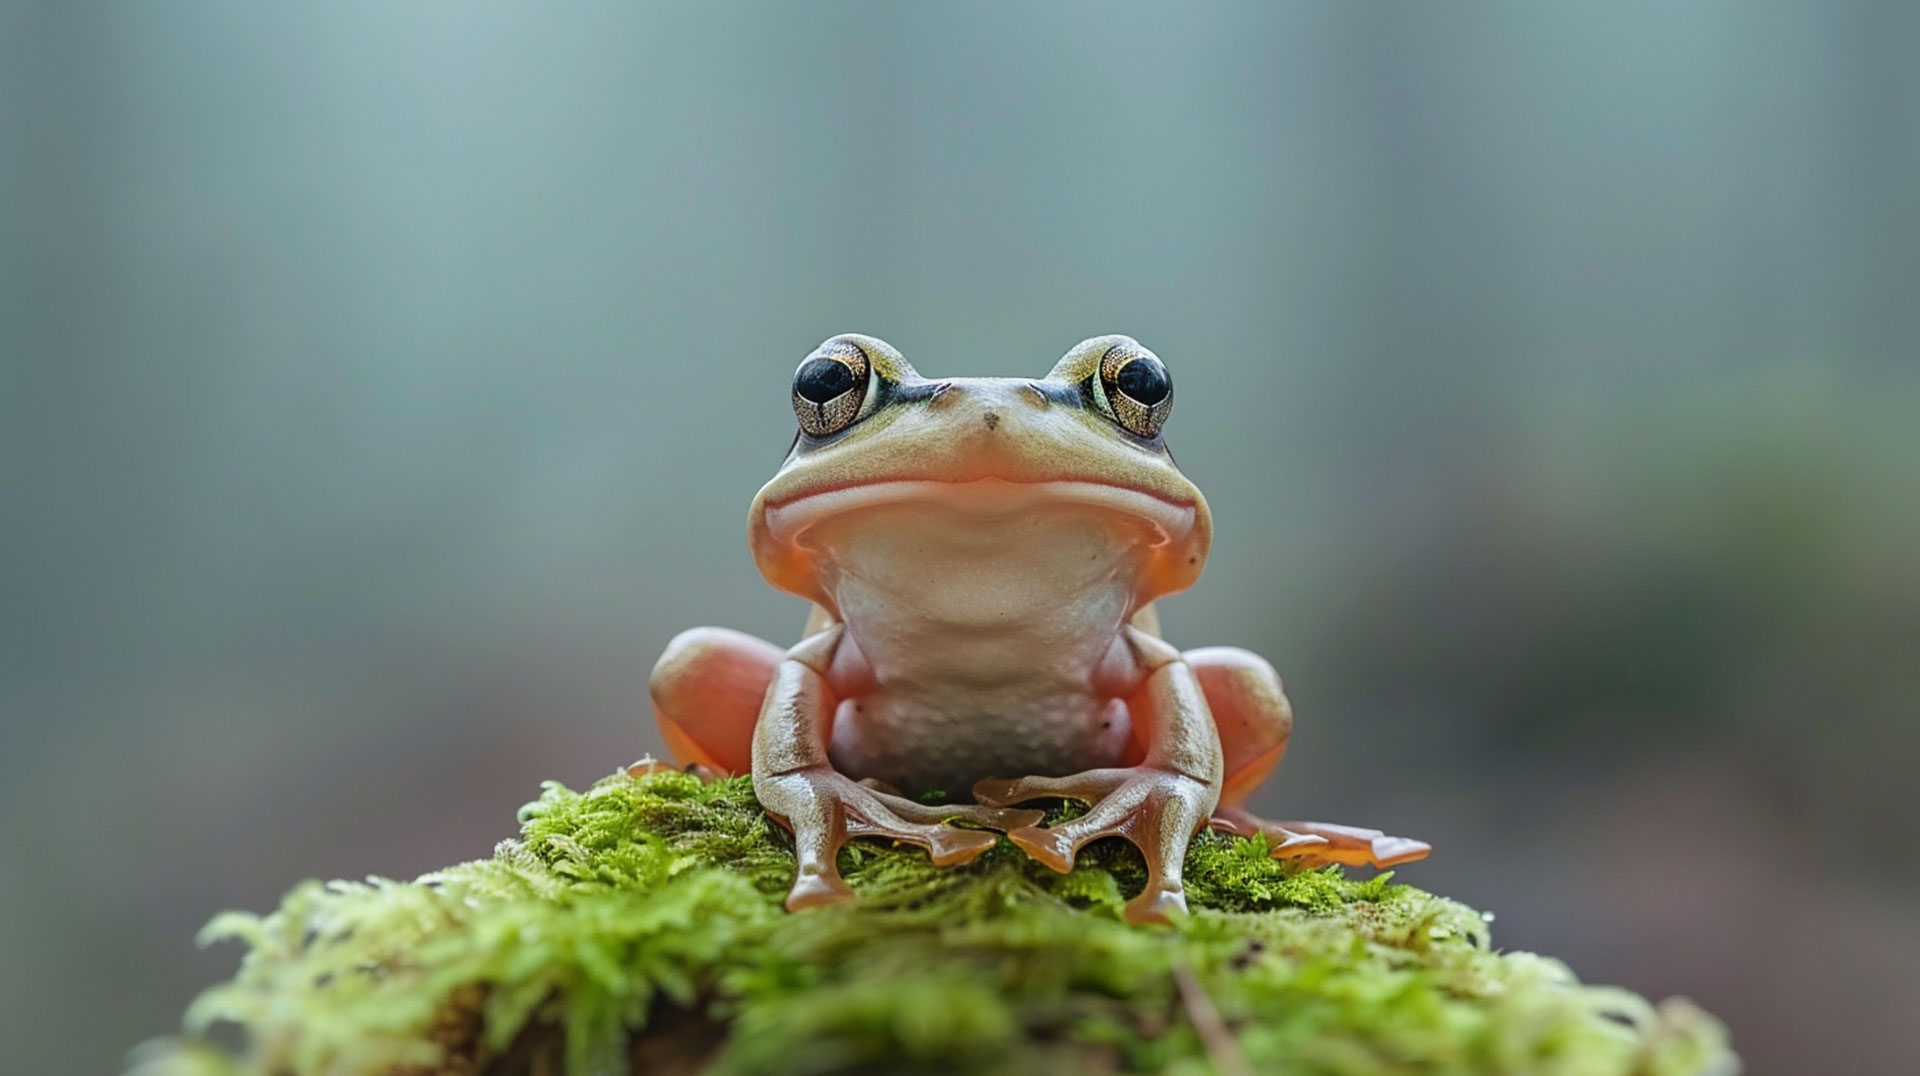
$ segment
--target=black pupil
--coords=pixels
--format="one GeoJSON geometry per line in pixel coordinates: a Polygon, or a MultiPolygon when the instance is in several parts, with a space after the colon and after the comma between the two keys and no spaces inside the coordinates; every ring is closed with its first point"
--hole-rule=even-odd
{"type": "Polygon", "coordinates": [[[825,403],[843,394],[853,387],[854,377],[852,370],[845,363],[825,358],[815,358],[804,362],[795,375],[794,391],[803,398],[814,403],[825,403]]]}
{"type": "Polygon", "coordinates": [[[1126,363],[1118,372],[1116,378],[1117,387],[1128,397],[1147,407],[1152,407],[1166,398],[1170,391],[1170,381],[1164,366],[1155,359],[1139,358],[1126,363]]]}

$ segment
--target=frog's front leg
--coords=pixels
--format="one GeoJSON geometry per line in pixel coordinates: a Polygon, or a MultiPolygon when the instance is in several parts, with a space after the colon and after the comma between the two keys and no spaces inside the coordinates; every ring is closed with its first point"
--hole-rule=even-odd
{"type": "Polygon", "coordinates": [[[753,786],[761,806],[793,832],[798,872],[785,904],[791,911],[850,900],[855,896],[837,871],[838,849],[852,836],[880,836],[925,847],[937,866],[958,865],[972,860],[997,843],[996,834],[946,825],[948,819],[960,818],[1008,830],[1032,825],[1042,812],[970,805],[928,806],[859,783],[833,769],[827,751],[836,703],[827,674],[845,629],[837,623],[789,650],[777,666],[754,732],[752,747],[753,786]]]}
{"type": "Polygon", "coordinates": [[[1181,872],[1190,838],[1208,821],[1220,797],[1223,779],[1222,747],[1197,676],[1171,645],[1130,627],[1126,636],[1146,675],[1127,701],[1136,723],[1145,732],[1146,756],[1139,766],[1093,770],[1070,776],[980,781],[973,790],[976,801],[1001,806],[1040,797],[1073,798],[1093,804],[1085,815],[1045,830],[1033,825],[1008,831],[1008,837],[1042,863],[1060,872],[1069,871],[1079,850],[1089,841],[1108,836],[1122,836],[1140,848],[1149,872],[1145,888],[1124,907],[1129,922],[1162,922],[1187,909],[1181,872]]]}
{"type": "Polygon", "coordinates": [[[1425,842],[1386,835],[1379,830],[1314,822],[1268,820],[1254,815],[1242,805],[1276,767],[1285,753],[1293,722],[1291,710],[1278,675],[1267,661],[1246,650],[1228,647],[1213,647],[1187,651],[1183,656],[1199,679],[1221,739],[1226,772],[1221,800],[1211,821],[1215,828],[1244,837],[1264,834],[1275,857],[1296,857],[1304,860],[1385,867],[1422,859],[1432,850],[1425,842]]]}

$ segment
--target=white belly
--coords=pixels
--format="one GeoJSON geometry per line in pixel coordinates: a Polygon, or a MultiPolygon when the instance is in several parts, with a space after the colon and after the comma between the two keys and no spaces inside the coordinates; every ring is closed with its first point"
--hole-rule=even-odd
{"type": "Polygon", "coordinates": [[[832,552],[826,575],[850,640],[871,670],[871,686],[841,701],[830,749],[835,767],[855,778],[875,777],[913,794],[938,791],[964,799],[973,782],[985,778],[1068,773],[1117,763],[1131,738],[1125,704],[1097,693],[1094,675],[1113,650],[1121,627],[1133,611],[1139,533],[1105,512],[1077,506],[1045,506],[999,517],[921,502],[876,507],[827,530],[823,544],[832,552]]]}

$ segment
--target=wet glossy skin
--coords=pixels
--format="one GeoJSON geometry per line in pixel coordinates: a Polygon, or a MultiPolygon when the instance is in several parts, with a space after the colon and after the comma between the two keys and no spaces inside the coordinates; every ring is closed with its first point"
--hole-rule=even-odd
{"type": "Polygon", "coordinates": [[[1201,825],[1267,835],[1276,855],[1386,865],[1424,857],[1427,845],[1350,827],[1259,820],[1239,806],[1282,757],[1292,714],[1273,669],[1256,655],[1226,647],[1180,652],[1160,639],[1152,602],[1192,585],[1205,564],[1212,524],[1204,497],[1176,468],[1159,431],[1172,403],[1170,378],[1157,358],[1128,337],[1098,337],[1073,348],[1044,379],[924,379],[885,342],[851,334],[826,341],[796,372],[794,403],[802,429],[786,462],[752,502],[749,544],[767,580],[815,604],[801,643],[787,650],[725,629],[696,629],[675,638],[653,673],[654,708],[675,759],[725,772],[751,772],[760,802],[794,831],[800,869],[787,903],[794,909],[852,898],[833,861],[845,838],[870,834],[924,845],[939,863],[966,862],[994,844],[993,834],[946,824],[957,817],[993,827],[1054,869],[1066,870],[1086,841],[1119,834],[1143,849],[1151,880],[1127,908],[1133,921],[1159,920],[1184,909],[1180,870],[1187,843],[1201,825]],[[1081,798],[1093,805],[1082,818],[1048,829],[1018,803],[1049,797],[1081,798]],[[918,798],[935,793],[976,802],[928,808],[918,798]]]}

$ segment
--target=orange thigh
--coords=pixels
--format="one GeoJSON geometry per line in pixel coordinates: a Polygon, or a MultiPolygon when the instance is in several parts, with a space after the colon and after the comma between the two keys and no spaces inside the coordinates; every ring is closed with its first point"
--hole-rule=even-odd
{"type": "Polygon", "coordinates": [[[655,666],[649,683],[654,711],[670,755],[680,764],[698,763],[727,774],[745,773],[750,769],[753,730],[766,692],[784,650],[756,637],[724,628],[695,628],[674,637],[655,666]]]}
{"type": "Polygon", "coordinates": [[[1214,719],[1222,745],[1225,777],[1219,805],[1229,807],[1241,805],[1273,770],[1283,756],[1292,726],[1292,714],[1279,677],[1268,661],[1248,651],[1231,647],[1209,647],[1184,652],[1183,657],[1194,670],[1214,719]]]}

